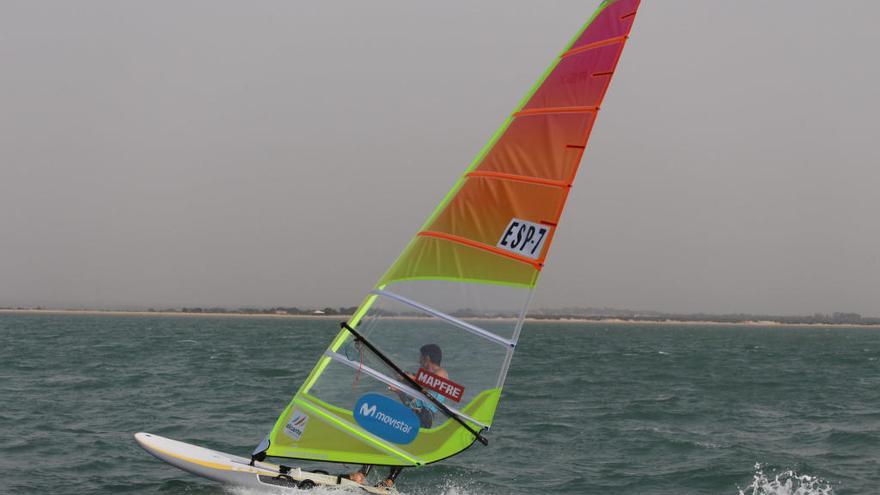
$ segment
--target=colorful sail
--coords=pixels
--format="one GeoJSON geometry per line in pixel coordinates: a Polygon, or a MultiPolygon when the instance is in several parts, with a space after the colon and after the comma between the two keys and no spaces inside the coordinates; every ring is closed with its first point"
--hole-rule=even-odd
{"type": "Polygon", "coordinates": [[[551,244],[592,127],[633,22],[640,0],[606,0],[502,125],[330,345],[257,451],[258,455],[361,464],[411,466],[436,462],[468,448],[490,428],[531,296],[551,244]],[[447,375],[426,368],[421,356],[426,344],[443,352],[440,365],[447,375]]]}

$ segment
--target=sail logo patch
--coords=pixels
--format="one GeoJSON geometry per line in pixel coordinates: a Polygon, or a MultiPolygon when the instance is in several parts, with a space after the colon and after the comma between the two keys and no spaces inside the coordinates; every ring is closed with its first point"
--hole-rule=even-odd
{"type": "Polygon", "coordinates": [[[309,417],[303,412],[295,409],[291,418],[285,426],[284,431],[287,436],[294,440],[299,440],[303,434],[307,425],[309,417]]]}
{"type": "Polygon", "coordinates": [[[353,410],[353,415],[356,422],[367,431],[383,439],[398,444],[404,445],[412,442],[418,434],[420,427],[420,422],[418,417],[412,410],[400,403],[385,396],[374,393],[368,393],[358,399],[353,410]]]}
{"type": "Polygon", "coordinates": [[[420,367],[416,375],[416,381],[427,388],[436,392],[456,402],[460,402],[464,392],[464,387],[448,379],[430,372],[420,367]]]}
{"type": "Polygon", "coordinates": [[[543,246],[549,232],[549,227],[539,224],[515,218],[513,218],[508,225],[496,246],[501,249],[532,259],[538,259],[541,255],[543,246]]]}

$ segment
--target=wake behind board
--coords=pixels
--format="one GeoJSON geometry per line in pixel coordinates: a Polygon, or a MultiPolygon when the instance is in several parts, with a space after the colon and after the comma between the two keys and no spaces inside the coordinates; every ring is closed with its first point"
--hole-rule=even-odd
{"type": "Polygon", "coordinates": [[[221,483],[249,488],[264,489],[293,488],[306,489],[321,485],[351,488],[372,494],[385,495],[397,494],[396,490],[365,486],[342,477],[313,472],[304,471],[298,468],[285,468],[271,463],[255,461],[252,467],[250,459],[248,459],[147,433],[135,433],[135,438],[139,445],[155,457],[184,471],[221,483]]]}

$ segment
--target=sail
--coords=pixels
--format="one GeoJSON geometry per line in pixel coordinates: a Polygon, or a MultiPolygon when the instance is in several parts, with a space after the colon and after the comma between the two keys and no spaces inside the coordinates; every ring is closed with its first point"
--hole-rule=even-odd
{"type": "Polygon", "coordinates": [[[551,244],[591,130],[633,22],[640,0],[606,0],[555,60],[479,154],[341,330],[282,414],[255,454],[320,461],[405,466],[425,465],[455,455],[479,440],[485,443],[532,294],[551,244]],[[437,358],[447,377],[419,361],[425,345],[443,353],[437,358]]]}

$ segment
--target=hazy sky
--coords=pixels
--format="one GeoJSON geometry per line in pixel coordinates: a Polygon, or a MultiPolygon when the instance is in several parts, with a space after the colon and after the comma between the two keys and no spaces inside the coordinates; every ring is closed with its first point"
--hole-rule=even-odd
{"type": "MultiPolygon", "coordinates": [[[[594,9],[596,1],[339,2],[119,1],[38,2],[5,0],[0,5],[0,306],[347,305],[357,304],[527,89],[594,9]]],[[[645,0],[593,133],[533,306],[579,305],[679,311],[793,313],[851,311],[880,316],[880,147],[880,39],[878,2],[645,0]]]]}

